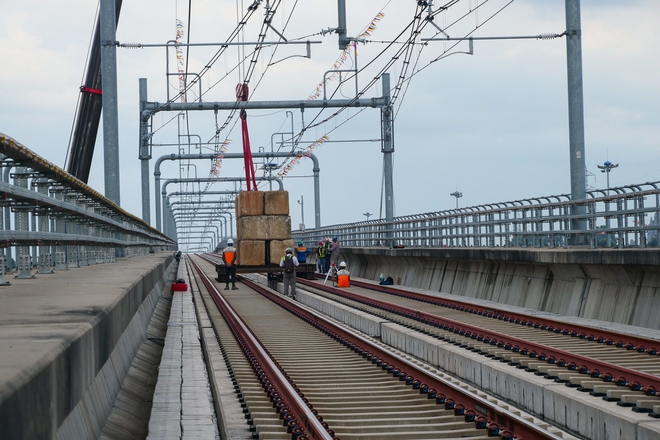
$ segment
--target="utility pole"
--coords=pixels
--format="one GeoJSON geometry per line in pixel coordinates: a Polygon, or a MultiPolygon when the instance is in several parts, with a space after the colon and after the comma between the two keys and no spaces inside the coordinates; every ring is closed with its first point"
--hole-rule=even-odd
{"type": "MultiPolygon", "coordinates": [[[[575,202],[586,200],[586,172],[584,130],[583,90],[582,71],[581,36],[580,0],[566,0],[565,4],[566,24],[567,70],[568,98],[570,167],[571,187],[571,200],[575,202]]],[[[586,218],[587,208],[585,204],[577,204],[572,207],[572,220],[571,229],[578,231],[586,231],[588,226],[586,218]]],[[[571,244],[586,244],[585,237],[574,233],[571,244]]]]}
{"type": "Polygon", "coordinates": [[[117,81],[116,45],[116,19],[115,0],[101,0],[99,13],[100,21],[100,29],[102,93],[103,128],[104,148],[104,163],[105,197],[120,206],[119,144],[118,124],[117,81]]]}
{"type": "MultiPolygon", "coordinates": [[[[381,137],[382,141],[381,152],[383,153],[384,173],[384,182],[386,222],[391,223],[394,219],[394,202],[393,179],[393,155],[394,151],[392,109],[390,101],[390,78],[388,73],[385,73],[381,76],[383,97],[385,101],[385,105],[381,107],[381,124],[382,130],[381,137]]],[[[387,245],[393,245],[392,238],[393,234],[391,231],[387,233],[387,245]]]]}

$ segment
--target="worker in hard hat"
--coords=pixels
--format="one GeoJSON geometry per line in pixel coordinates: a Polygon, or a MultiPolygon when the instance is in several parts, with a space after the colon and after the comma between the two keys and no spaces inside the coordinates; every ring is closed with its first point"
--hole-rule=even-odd
{"type": "Polygon", "coordinates": [[[234,246],[234,241],[231,239],[227,239],[227,247],[224,248],[222,255],[223,260],[225,267],[226,280],[226,285],[225,290],[229,290],[229,283],[231,282],[232,286],[232,290],[237,290],[238,288],[235,283],[236,283],[236,272],[237,250],[234,246]]]}
{"type": "Polygon", "coordinates": [[[308,248],[304,246],[304,242],[302,240],[298,242],[298,246],[295,248],[296,254],[297,260],[298,258],[299,263],[306,263],[306,258],[309,253],[308,248]]]}
{"type": "Polygon", "coordinates": [[[330,260],[332,266],[334,263],[335,267],[339,264],[340,254],[340,244],[337,236],[336,236],[332,238],[332,243],[330,247],[331,261],[330,260]]]}
{"type": "Polygon", "coordinates": [[[337,273],[337,287],[350,287],[350,273],[347,269],[346,262],[342,261],[339,265],[339,270],[337,273]]]}
{"type": "Polygon", "coordinates": [[[293,255],[293,250],[289,247],[285,250],[285,255],[281,258],[279,266],[283,268],[283,292],[284,296],[291,296],[294,299],[296,299],[296,268],[299,264],[297,257],[293,255]],[[289,285],[291,288],[291,293],[289,294],[289,285]]]}
{"type": "Polygon", "coordinates": [[[319,272],[325,274],[329,270],[325,268],[326,247],[324,241],[322,240],[318,242],[318,247],[316,251],[317,260],[317,264],[319,271],[319,272]]]}
{"type": "Polygon", "coordinates": [[[328,273],[331,267],[331,254],[330,250],[332,245],[331,237],[327,237],[325,240],[326,253],[325,256],[325,268],[324,273],[328,273]]]}

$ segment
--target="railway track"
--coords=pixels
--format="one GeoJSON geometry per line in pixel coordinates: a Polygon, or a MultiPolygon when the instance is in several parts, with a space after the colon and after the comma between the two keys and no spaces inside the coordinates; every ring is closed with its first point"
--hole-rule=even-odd
{"type": "Polygon", "coordinates": [[[310,291],[426,334],[545,377],[589,393],[633,410],[658,417],[660,412],[660,357],[658,353],[659,341],[632,335],[623,335],[610,331],[541,318],[517,315],[510,311],[491,309],[477,309],[467,303],[461,304],[423,295],[407,293],[395,288],[390,290],[360,282],[352,284],[351,292],[326,286],[319,282],[310,282],[302,280],[302,284],[310,291]]]}
{"type": "Polygon", "coordinates": [[[441,372],[356,331],[323,316],[268,289],[244,279],[239,290],[218,292],[212,279],[215,268],[203,262],[186,259],[191,262],[190,271],[197,288],[222,309],[223,319],[213,319],[215,329],[232,372],[238,392],[258,438],[311,438],[361,439],[368,438],[391,439],[469,438],[482,439],[498,436],[504,439],[552,439],[569,438],[554,427],[509,407],[484,393],[449,378],[441,372]]]}

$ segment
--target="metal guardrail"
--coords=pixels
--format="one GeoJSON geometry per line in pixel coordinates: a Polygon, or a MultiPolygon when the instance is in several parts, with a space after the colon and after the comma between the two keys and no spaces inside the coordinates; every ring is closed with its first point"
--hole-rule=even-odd
{"type": "Polygon", "coordinates": [[[7,284],[5,280],[6,270],[16,268],[18,278],[32,278],[32,266],[38,266],[38,273],[51,273],[55,270],[64,270],[71,267],[115,261],[116,257],[129,257],[162,250],[172,250],[176,248],[176,242],[137,217],[130,214],[76,178],[37,155],[10,137],[0,133],[0,147],[2,174],[0,185],[0,206],[4,212],[0,216],[0,244],[4,249],[4,258],[0,258],[0,284],[7,284]]]}
{"type": "Polygon", "coordinates": [[[655,247],[659,246],[660,218],[660,181],[589,192],[586,200],[571,201],[569,195],[550,196],[397,217],[391,222],[372,220],[302,231],[292,231],[295,242],[302,240],[309,246],[314,246],[321,238],[337,236],[342,246],[355,247],[392,246],[419,247],[494,247],[551,248],[577,246],[594,248],[638,248],[655,247]],[[584,225],[585,229],[575,229],[576,224],[584,225]],[[572,212],[585,212],[576,216],[572,212]],[[586,206],[586,210],[574,209],[586,206]]]}

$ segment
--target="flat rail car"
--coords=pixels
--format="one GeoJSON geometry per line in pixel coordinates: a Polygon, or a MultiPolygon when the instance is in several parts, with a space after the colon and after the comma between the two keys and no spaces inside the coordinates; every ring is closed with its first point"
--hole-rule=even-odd
{"type": "MultiPolygon", "coordinates": [[[[273,264],[268,265],[236,265],[236,274],[261,273],[266,273],[269,280],[281,280],[282,269],[279,265],[273,264]]],[[[316,265],[313,263],[301,263],[296,268],[297,277],[309,280],[315,279],[316,265]]],[[[216,280],[219,282],[226,282],[225,265],[221,262],[216,262],[215,265],[217,276],[216,280]]]]}

